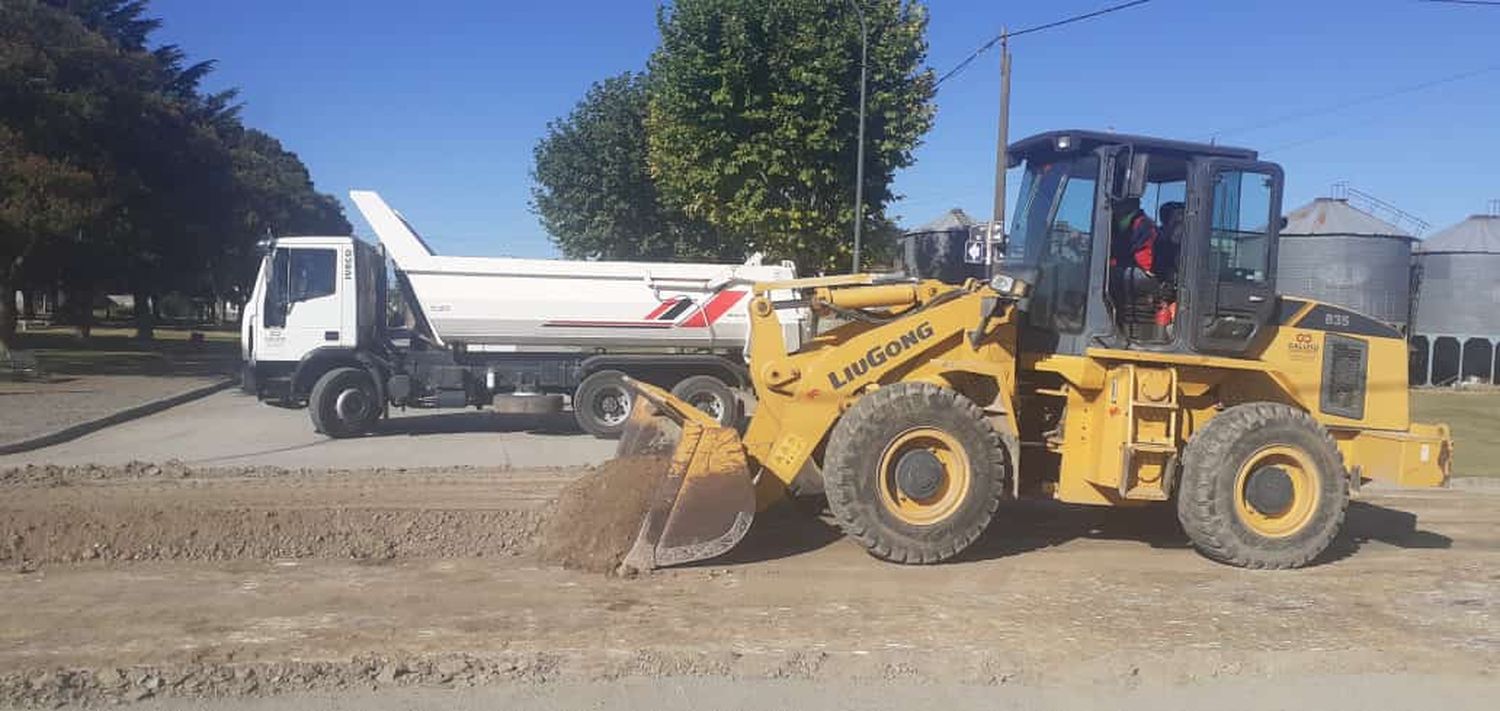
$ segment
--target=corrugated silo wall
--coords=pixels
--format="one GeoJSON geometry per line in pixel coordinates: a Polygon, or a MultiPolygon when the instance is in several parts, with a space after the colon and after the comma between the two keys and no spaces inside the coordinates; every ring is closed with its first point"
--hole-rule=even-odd
{"type": "Polygon", "coordinates": [[[1495,362],[1500,340],[1500,253],[1433,253],[1417,255],[1419,282],[1415,317],[1411,329],[1412,359],[1410,377],[1412,384],[1451,385],[1456,383],[1479,382],[1500,383],[1500,363],[1495,362]]]}
{"type": "Polygon", "coordinates": [[[1399,327],[1405,327],[1410,316],[1411,280],[1411,243],[1407,238],[1335,235],[1283,235],[1279,243],[1277,290],[1283,295],[1302,296],[1346,307],[1399,327]]]}
{"type": "Polygon", "coordinates": [[[1500,338],[1500,254],[1456,253],[1418,254],[1417,261],[1421,278],[1413,333],[1433,335],[1477,336],[1500,338]]]}

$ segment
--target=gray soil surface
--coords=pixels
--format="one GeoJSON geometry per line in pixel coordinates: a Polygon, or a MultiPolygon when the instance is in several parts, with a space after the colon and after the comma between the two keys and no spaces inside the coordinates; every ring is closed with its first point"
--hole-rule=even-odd
{"type": "Polygon", "coordinates": [[[54,376],[46,381],[16,381],[0,380],[0,444],[15,442],[109,415],[117,411],[175,395],[223,380],[215,376],[95,375],[54,376]]]}
{"type": "Polygon", "coordinates": [[[1347,532],[1321,564],[1301,571],[1250,572],[1211,563],[1189,550],[1166,509],[1115,511],[1031,503],[1004,506],[993,530],[956,564],[907,568],[873,560],[823,522],[789,508],[761,516],[741,547],[712,563],[624,579],[559,569],[528,554],[549,501],[582,472],[473,469],[321,472],[139,465],[131,470],[85,468],[0,476],[0,521],[7,558],[0,586],[0,706],[38,707],[122,701],[171,702],[166,708],[408,708],[747,707],[933,707],[910,695],[926,688],[959,709],[998,699],[1015,707],[1070,705],[1119,708],[1288,706],[1300,698],[1345,707],[1471,707],[1494,698],[1500,659],[1500,493],[1487,490],[1368,493],[1350,508],[1347,532]]]}

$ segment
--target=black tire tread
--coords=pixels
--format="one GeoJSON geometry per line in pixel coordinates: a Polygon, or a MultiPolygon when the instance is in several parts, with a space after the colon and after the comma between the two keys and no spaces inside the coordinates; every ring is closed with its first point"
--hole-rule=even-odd
{"type": "Polygon", "coordinates": [[[718,423],[727,427],[734,427],[740,419],[740,402],[733,389],[721,379],[712,375],[694,375],[683,379],[673,386],[670,393],[683,399],[687,399],[686,395],[693,389],[705,388],[717,391],[719,396],[726,398],[726,409],[724,415],[727,420],[718,423]]]}
{"type": "MultiPolygon", "coordinates": [[[[359,423],[353,428],[339,422],[331,409],[332,405],[327,401],[330,396],[329,391],[339,386],[340,381],[349,378],[356,377],[368,380],[370,376],[363,370],[351,367],[338,367],[330,370],[319,377],[309,395],[308,406],[310,416],[316,431],[334,438],[347,438],[360,435],[367,431],[370,422],[359,423]]],[[[371,395],[373,400],[375,390],[371,387],[371,395]]]]}
{"type": "Polygon", "coordinates": [[[934,564],[953,558],[975,541],[989,526],[1004,494],[1008,457],[1001,438],[989,424],[980,408],[957,391],[925,383],[897,383],[880,389],[861,398],[841,417],[830,436],[825,459],[824,478],[829,507],[840,528],[875,557],[902,564],[934,564]],[[862,501],[853,479],[862,473],[849,471],[848,463],[856,461],[859,453],[879,445],[881,423],[893,414],[914,409],[932,411],[956,411],[973,420],[985,435],[980,449],[986,456],[984,462],[970,455],[976,478],[986,472],[993,480],[988,497],[973,518],[952,535],[938,541],[915,542],[885,531],[876,518],[881,505],[878,501],[862,501]]]}
{"type": "Polygon", "coordinates": [[[1341,453],[1328,430],[1305,411],[1281,403],[1257,402],[1230,407],[1212,419],[1194,435],[1183,451],[1181,482],[1176,495],[1179,520],[1194,546],[1204,555],[1214,560],[1239,567],[1255,569],[1288,569],[1307,565],[1325,550],[1342,527],[1348,505],[1348,480],[1341,453]],[[1272,549],[1250,545],[1234,534],[1237,521],[1232,502],[1224,502],[1215,490],[1222,476],[1234,476],[1240,462],[1231,461],[1231,448],[1243,437],[1264,427],[1285,424],[1304,428],[1315,434],[1338,467],[1333,475],[1341,479],[1335,488],[1338,492],[1331,520],[1309,523],[1321,529],[1312,537],[1288,546],[1272,549]]]}
{"type": "Polygon", "coordinates": [[[624,372],[612,369],[597,370],[583,379],[575,391],[573,404],[575,420],[581,429],[599,439],[618,439],[621,435],[624,427],[623,423],[619,428],[614,428],[596,420],[588,408],[587,402],[593,394],[593,390],[600,383],[615,379],[622,380],[627,376],[624,372]]]}

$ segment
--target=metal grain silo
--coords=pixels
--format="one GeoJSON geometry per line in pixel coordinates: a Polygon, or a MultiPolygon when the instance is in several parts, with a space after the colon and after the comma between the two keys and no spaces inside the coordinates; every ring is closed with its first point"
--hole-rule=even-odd
{"type": "Polygon", "coordinates": [[[1497,382],[1496,343],[1500,341],[1500,215],[1475,215],[1420,242],[1417,248],[1417,292],[1412,342],[1414,383],[1444,385],[1468,381],[1497,382]],[[1418,372],[1417,360],[1425,366],[1425,373],[1418,372]]]}
{"type": "Polygon", "coordinates": [[[962,210],[955,207],[929,223],[907,232],[901,237],[902,249],[901,259],[903,270],[910,275],[936,279],[949,283],[961,283],[968,278],[985,278],[985,267],[982,251],[970,255],[969,250],[974,228],[980,225],[962,210]]]}
{"type": "Polygon", "coordinates": [[[1342,306],[1391,324],[1405,332],[1410,316],[1412,248],[1413,237],[1400,228],[1352,206],[1345,199],[1320,198],[1288,214],[1279,244],[1277,287],[1279,293],[1290,296],[1301,296],[1342,306]]]}

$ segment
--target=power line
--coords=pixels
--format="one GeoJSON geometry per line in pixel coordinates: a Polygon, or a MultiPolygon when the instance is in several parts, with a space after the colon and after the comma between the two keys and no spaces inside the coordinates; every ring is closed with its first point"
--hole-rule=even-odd
{"type": "Polygon", "coordinates": [[[1492,66],[1444,77],[1352,99],[1318,108],[1286,114],[1263,121],[1217,132],[1210,136],[1209,140],[1216,141],[1226,135],[1262,129],[1288,122],[1344,110],[1352,107],[1379,101],[1401,95],[1420,91],[1437,86],[1455,82],[1496,71],[1500,66],[1492,66]]]}
{"type": "Polygon", "coordinates": [[[1078,15],[1008,33],[1003,32],[982,45],[938,79],[935,85],[940,85],[966,68],[979,57],[999,43],[1003,37],[1013,38],[1097,17],[1146,4],[1152,0],[1134,0],[1092,12],[1078,15]]]}

